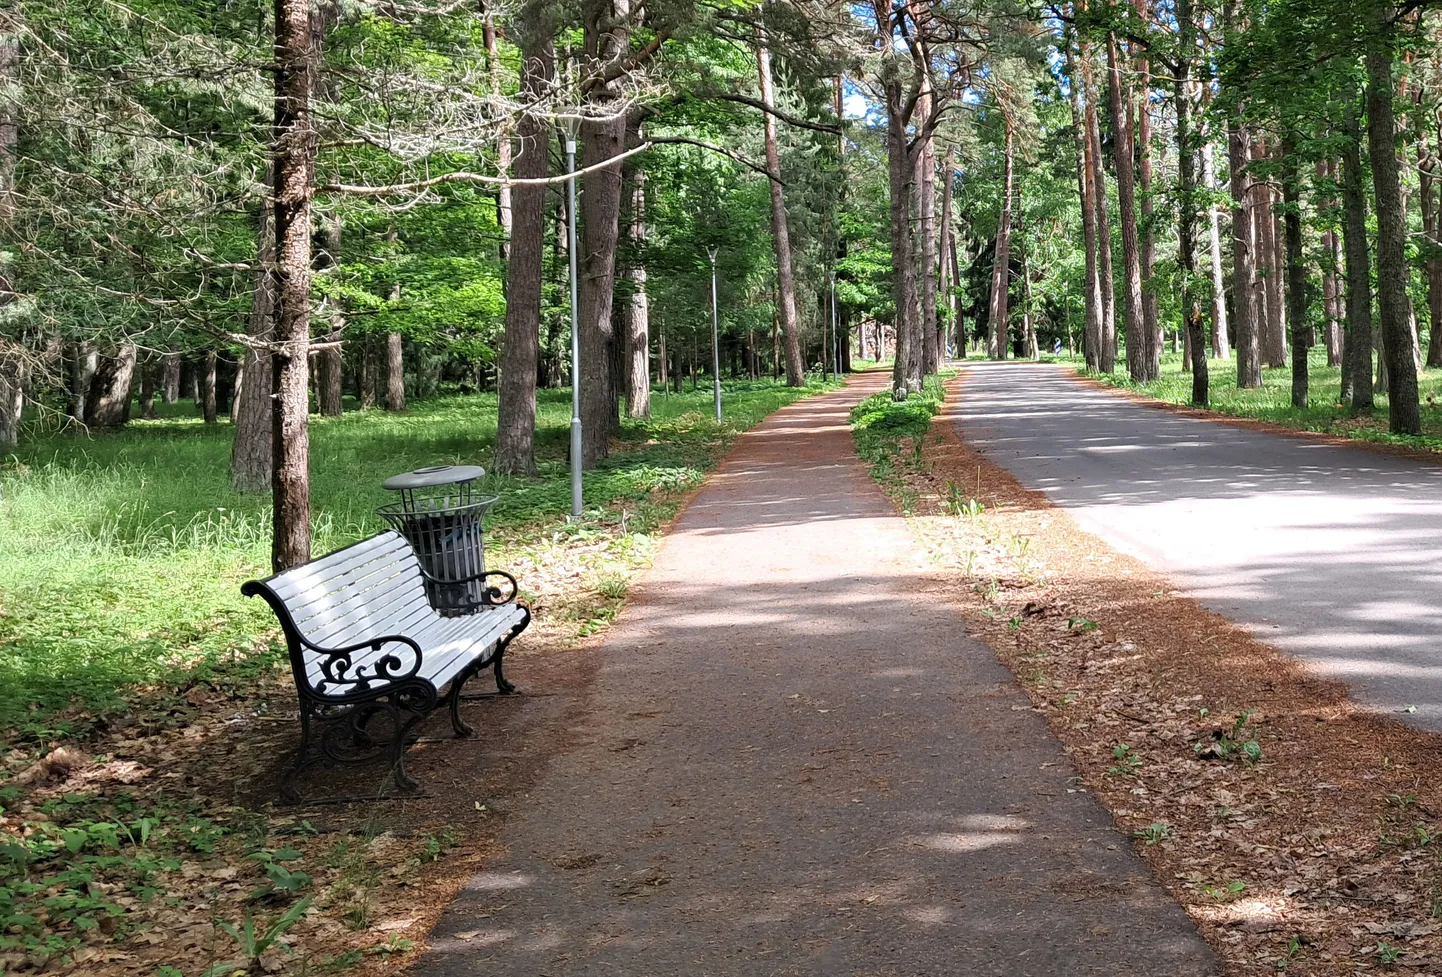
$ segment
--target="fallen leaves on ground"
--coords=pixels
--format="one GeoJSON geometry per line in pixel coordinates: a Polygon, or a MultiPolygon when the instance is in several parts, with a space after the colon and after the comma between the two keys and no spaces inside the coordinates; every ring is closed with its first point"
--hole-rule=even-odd
{"type": "MultiPolygon", "coordinates": [[[[1232,974],[1442,973],[1442,758],[1438,738],[1355,706],[1343,685],[1313,677],[1301,664],[1175,591],[1170,581],[1079,530],[1071,518],[961,441],[950,408],[932,422],[919,463],[908,466],[904,479],[912,523],[941,572],[936,585],[961,607],[970,625],[1006,662],[1069,752],[1084,788],[1098,795],[1145,860],[1186,909],[1232,974]]],[[[956,403],[964,376],[948,383],[948,403],[956,403]]]]}

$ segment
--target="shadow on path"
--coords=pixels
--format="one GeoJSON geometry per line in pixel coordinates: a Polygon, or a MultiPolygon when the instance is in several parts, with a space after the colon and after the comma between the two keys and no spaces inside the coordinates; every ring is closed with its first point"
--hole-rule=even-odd
{"type": "Polygon", "coordinates": [[[1060,747],[990,650],[965,634],[961,617],[941,598],[910,532],[856,460],[846,424],[847,408],[886,380],[878,375],[784,409],[747,436],[684,513],[627,610],[602,646],[594,694],[569,722],[574,744],[554,757],[502,836],[508,854],[471,882],[440,923],[416,975],[853,975],[1147,975],[1179,977],[1217,973],[1212,956],[1181,909],[1156,885],[1094,797],[1080,789],[1060,747]]]}

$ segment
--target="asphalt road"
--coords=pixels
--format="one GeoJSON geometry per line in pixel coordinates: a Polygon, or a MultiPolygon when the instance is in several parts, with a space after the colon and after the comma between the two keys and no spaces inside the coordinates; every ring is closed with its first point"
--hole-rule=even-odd
{"type": "Polygon", "coordinates": [[[1070,512],[1083,528],[1171,577],[1185,592],[1328,676],[1347,681],[1358,701],[1427,729],[1442,732],[1442,466],[1233,427],[1150,408],[1083,384],[1059,366],[1017,363],[966,366],[958,422],[971,445],[1070,512]]]}
{"type": "Polygon", "coordinates": [[[856,458],[846,419],[850,406],[888,380],[881,373],[859,376],[848,388],[786,407],[746,435],[680,518],[621,617],[600,646],[570,653],[597,659],[595,686],[564,721],[571,735],[507,814],[501,852],[448,909],[413,977],[728,977],[944,977],[1214,977],[1217,963],[1182,910],[1155,881],[1095,797],[1083,790],[1059,743],[988,647],[970,636],[915,538],[856,458]]]}

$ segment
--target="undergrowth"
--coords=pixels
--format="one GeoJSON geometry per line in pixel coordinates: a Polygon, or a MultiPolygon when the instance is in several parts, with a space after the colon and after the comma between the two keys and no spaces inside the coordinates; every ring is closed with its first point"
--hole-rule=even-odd
{"type": "Polygon", "coordinates": [[[944,377],[928,376],[921,391],[900,402],[896,401],[889,390],[872,395],[853,408],[850,418],[858,454],[869,466],[871,473],[888,493],[898,499],[906,512],[911,508],[904,474],[922,468],[925,438],[932,418],[940,409],[944,398],[942,384],[944,377]]]}

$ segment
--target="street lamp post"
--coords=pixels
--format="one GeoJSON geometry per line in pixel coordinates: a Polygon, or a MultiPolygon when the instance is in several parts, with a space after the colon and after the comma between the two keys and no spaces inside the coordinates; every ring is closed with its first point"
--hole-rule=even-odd
{"type": "Polygon", "coordinates": [[[722,419],[721,385],[719,375],[719,312],[717,286],[717,261],[718,247],[708,249],[712,272],[712,289],[713,333],[712,337],[713,369],[713,384],[715,415],[718,424],[722,419]]]}
{"type": "Polygon", "coordinates": [[[829,273],[831,298],[830,302],[832,342],[832,347],[831,351],[834,369],[834,374],[839,381],[840,371],[838,316],[836,302],[835,272],[833,268],[829,273]]]}
{"type": "Polygon", "coordinates": [[[566,144],[568,175],[568,250],[570,297],[572,414],[570,433],[571,473],[571,518],[578,519],[582,513],[582,426],[580,402],[580,352],[578,326],[577,221],[576,166],[576,134],[574,126],[566,135],[566,144]]]}

